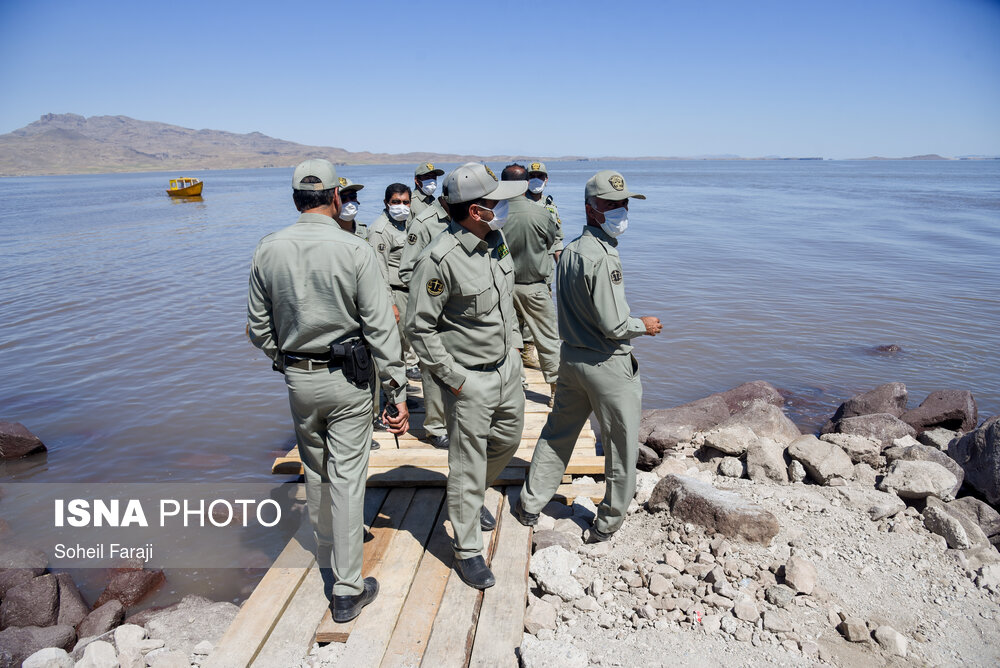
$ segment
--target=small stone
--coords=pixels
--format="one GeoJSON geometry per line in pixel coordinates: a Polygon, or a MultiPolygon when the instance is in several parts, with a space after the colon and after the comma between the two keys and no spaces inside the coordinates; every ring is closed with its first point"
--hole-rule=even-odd
{"type": "Polygon", "coordinates": [[[87,645],[81,660],[76,663],[77,668],[118,668],[119,665],[118,656],[114,646],[110,643],[102,640],[96,640],[87,645]]]}
{"type": "Polygon", "coordinates": [[[736,601],[733,611],[734,615],[740,620],[756,622],[759,617],[759,613],[757,608],[753,601],[748,598],[743,598],[740,600],[736,601]]]}
{"type": "Polygon", "coordinates": [[[735,457],[724,457],[720,463],[718,469],[719,474],[723,476],[735,478],[742,478],[744,473],[744,465],[742,461],[735,457]]]}
{"type": "Polygon", "coordinates": [[[651,594],[655,596],[667,593],[673,589],[673,585],[670,580],[669,580],[659,573],[655,573],[650,576],[648,589],[651,594]]]}
{"type": "Polygon", "coordinates": [[[767,588],[765,592],[765,597],[768,602],[779,607],[786,607],[795,599],[796,591],[785,585],[777,584],[767,588]]]}
{"type": "Polygon", "coordinates": [[[791,631],[791,619],[786,611],[780,610],[765,610],[763,617],[763,624],[764,628],[774,633],[791,631]]]}
{"type": "Polygon", "coordinates": [[[574,601],[574,607],[585,612],[591,612],[599,610],[600,608],[595,598],[591,596],[585,596],[574,601]]]}
{"type": "Polygon", "coordinates": [[[847,617],[837,626],[837,630],[850,642],[862,642],[869,639],[870,635],[867,626],[863,620],[853,617],[847,617]]]}
{"type": "Polygon", "coordinates": [[[785,583],[794,590],[799,593],[808,594],[812,593],[817,581],[817,573],[815,567],[809,560],[802,557],[791,556],[785,565],[785,583]]]}
{"type": "Polygon", "coordinates": [[[874,634],[877,641],[886,651],[901,657],[906,657],[908,649],[908,640],[901,634],[889,626],[884,625],[876,628],[874,634]]]}
{"type": "Polygon", "coordinates": [[[197,644],[193,649],[193,653],[199,655],[209,655],[214,649],[214,644],[211,642],[206,640],[197,644]]]}
{"type": "Polygon", "coordinates": [[[667,550],[664,556],[664,562],[668,565],[679,571],[683,571],[685,567],[685,562],[675,550],[667,550]]]}
{"type": "Polygon", "coordinates": [[[797,460],[792,460],[788,466],[788,477],[790,482],[795,483],[800,483],[804,482],[807,476],[807,472],[801,463],[797,460]]]}
{"type": "Polygon", "coordinates": [[[50,647],[36,651],[24,660],[21,665],[21,668],[74,668],[74,661],[66,650],[61,648],[50,647]]]}

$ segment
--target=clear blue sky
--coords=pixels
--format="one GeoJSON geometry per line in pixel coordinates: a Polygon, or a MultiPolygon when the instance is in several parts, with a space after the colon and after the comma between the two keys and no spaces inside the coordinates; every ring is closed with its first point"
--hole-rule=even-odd
{"type": "Polygon", "coordinates": [[[0,0],[0,134],[22,127],[47,112],[129,116],[184,126],[266,134],[303,143],[383,152],[430,151],[481,154],[679,156],[722,154],[835,157],[1000,154],[1000,3],[995,0],[736,1],[564,2],[346,2],[274,3],[252,2],[88,2],[0,0]]]}

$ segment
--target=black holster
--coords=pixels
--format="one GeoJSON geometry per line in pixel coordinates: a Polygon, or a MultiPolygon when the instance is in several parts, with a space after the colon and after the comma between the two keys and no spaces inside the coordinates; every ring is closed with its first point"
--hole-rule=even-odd
{"type": "Polygon", "coordinates": [[[335,343],[330,345],[331,363],[340,365],[347,380],[358,387],[364,389],[369,387],[372,369],[372,360],[367,346],[363,340],[356,339],[339,344],[335,343]]]}

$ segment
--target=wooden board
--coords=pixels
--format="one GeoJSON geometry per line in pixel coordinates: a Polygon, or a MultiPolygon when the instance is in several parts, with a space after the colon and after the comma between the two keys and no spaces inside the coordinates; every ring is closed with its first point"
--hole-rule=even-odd
{"type": "Polygon", "coordinates": [[[510,512],[518,497],[521,489],[508,486],[503,513],[498,516],[498,536],[492,564],[492,569],[496,578],[496,585],[485,591],[478,621],[470,662],[470,666],[518,666],[516,650],[520,645],[524,630],[525,605],[528,589],[528,568],[531,549],[531,528],[521,525],[510,512]]]}
{"type": "Polygon", "coordinates": [[[329,607],[329,602],[324,591],[324,584],[318,565],[314,564],[305,577],[279,620],[251,665],[252,668],[272,668],[276,666],[284,666],[297,665],[309,652],[314,642],[314,630],[329,607]]]}

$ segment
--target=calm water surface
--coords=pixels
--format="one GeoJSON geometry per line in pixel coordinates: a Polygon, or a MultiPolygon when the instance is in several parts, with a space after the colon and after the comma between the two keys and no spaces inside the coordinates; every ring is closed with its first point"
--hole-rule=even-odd
{"type": "MultiPolygon", "coordinates": [[[[1000,377],[995,353],[1000,347],[1000,162],[677,162],[604,164],[597,162],[552,163],[548,193],[556,198],[568,240],[583,226],[582,188],[587,178],[600,168],[615,167],[649,200],[632,202],[629,229],[620,244],[630,305],[636,315],[658,315],[665,323],[663,335],[638,341],[646,409],[676,405],[754,379],[768,380],[791,395],[790,415],[805,429],[821,424],[843,399],[886,381],[906,382],[913,407],[935,388],[970,389],[983,417],[1000,412],[1000,377]],[[901,344],[898,355],[872,355],[874,345],[901,344]]],[[[23,422],[48,444],[48,456],[0,465],[0,481],[74,482],[268,481],[271,459],[294,444],[283,381],[244,336],[247,275],[251,254],[260,237],[296,220],[288,185],[292,169],[195,172],[207,183],[202,201],[175,201],[164,194],[168,173],[0,179],[0,419],[23,422]]],[[[412,181],[412,166],[340,167],[344,175],[364,184],[361,220],[376,218],[386,184],[412,181]]],[[[235,596],[244,582],[237,577],[212,580],[219,597],[235,596]]],[[[206,590],[206,578],[171,578],[171,591],[206,590]]],[[[35,518],[32,509],[7,508],[12,525],[35,518]]]]}

